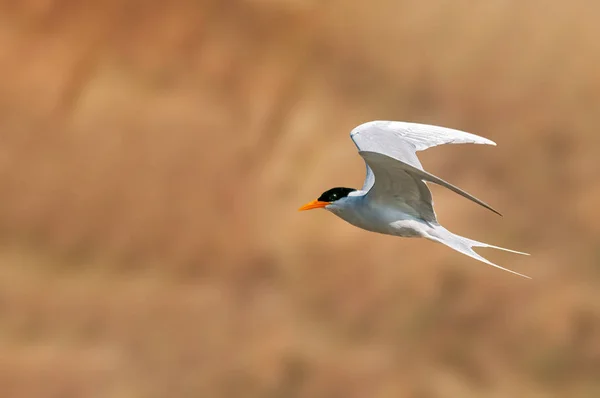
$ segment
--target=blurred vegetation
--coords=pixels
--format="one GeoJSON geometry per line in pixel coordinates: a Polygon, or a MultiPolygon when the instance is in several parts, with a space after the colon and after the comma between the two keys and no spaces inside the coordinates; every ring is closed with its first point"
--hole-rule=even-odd
{"type": "Polygon", "coordinates": [[[0,0],[0,395],[4,397],[568,397],[600,397],[600,135],[598,131],[600,49],[598,45],[600,4],[592,1],[470,0],[404,1],[201,0],[141,1],[0,0]],[[532,253],[528,258],[502,253],[485,253],[500,264],[532,276],[534,281],[521,280],[427,241],[392,238],[359,230],[324,212],[298,213],[296,207],[334,186],[361,186],[365,168],[347,134],[354,125],[373,119],[408,120],[454,127],[493,139],[499,147],[447,146],[421,153],[425,168],[485,200],[506,215],[499,219],[449,191],[432,187],[440,220],[451,230],[476,239],[532,253]]]}

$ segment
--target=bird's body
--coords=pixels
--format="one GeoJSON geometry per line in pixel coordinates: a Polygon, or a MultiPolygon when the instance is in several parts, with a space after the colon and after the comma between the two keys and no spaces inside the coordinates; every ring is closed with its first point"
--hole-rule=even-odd
{"type": "Polygon", "coordinates": [[[320,198],[305,205],[300,210],[324,208],[351,224],[368,231],[402,237],[421,237],[441,243],[473,258],[518,275],[525,276],[496,265],[476,253],[472,247],[489,247],[521,254],[526,254],[472,240],[453,234],[438,223],[434,210],[431,193],[425,182],[432,182],[443,186],[480,205],[498,214],[492,207],[457,187],[425,171],[415,153],[436,145],[455,143],[469,143],[495,145],[492,141],[476,135],[448,128],[414,123],[386,121],[373,121],[357,126],[350,134],[366,164],[366,177],[362,189],[342,188],[334,188],[323,193],[320,198]]]}
{"type": "Polygon", "coordinates": [[[366,191],[358,190],[347,196],[346,200],[339,203],[330,205],[329,211],[351,224],[362,229],[373,232],[403,237],[415,237],[422,236],[420,232],[427,226],[425,221],[410,215],[410,209],[403,209],[402,205],[377,202],[368,199],[366,191]]]}

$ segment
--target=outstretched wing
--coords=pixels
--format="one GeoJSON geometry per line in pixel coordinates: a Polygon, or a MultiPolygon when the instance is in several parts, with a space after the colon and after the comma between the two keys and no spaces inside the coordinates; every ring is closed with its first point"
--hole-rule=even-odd
{"type": "MultiPolygon", "coordinates": [[[[436,183],[449,189],[456,193],[500,215],[500,213],[482,201],[464,191],[433,175],[424,171],[422,166],[415,152],[439,145],[465,143],[496,145],[493,141],[476,135],[457,130],[436,126],[413,123],[393,121],[371,121],[358,126],[351,131],[351,138],[360,152],[370,152],[379,153],[410,167],[410,172],[413,178],[436,183]]],[[[375,183],[375,174],[366,159],[366,176],[362,190],[369,191],[375,183]]]]}
{"type": "Polygon", "coordinates": [[[358,151],[374,176],[374,183],[366,195],[370,201],[401,210],[405,213],[417,218],[436,223],[436,216],[434,211],[431,192],[420,176],[414,172],[419,170],[405,163],[396,160],[388,156],[376,152],[358,151]]]}

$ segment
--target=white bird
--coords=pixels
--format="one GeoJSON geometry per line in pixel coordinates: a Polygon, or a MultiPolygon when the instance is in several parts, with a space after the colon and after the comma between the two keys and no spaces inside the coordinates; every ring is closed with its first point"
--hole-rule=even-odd
{"type": "Polygon", "coordinates": [[[524,255],[528,254],[480,242],[457,235],[447,230],[438,223],[433,207],[432,195],[425,182],[436,183],[500,215],[500,213],[487,204],[455,186],[425,171],[417,157],[416,152],[439,145],[466,143],[496,145],[493,141],[476,135],[453,129],[430,125],[395,121],[371,121],[358,126],[351,131],[350,135],[366,165],[366,176],[362,189],[337,187],[324,192],[319,198],[304,205],[298,210],[306,210],[320,208],[327,210],[353,225],[369,231],[403,237],[421,237],[443,244],[468,256],[503,270],[528,278],[527,276],[494,264],[474,251],[474,247],[493,248],[524,255]]]}

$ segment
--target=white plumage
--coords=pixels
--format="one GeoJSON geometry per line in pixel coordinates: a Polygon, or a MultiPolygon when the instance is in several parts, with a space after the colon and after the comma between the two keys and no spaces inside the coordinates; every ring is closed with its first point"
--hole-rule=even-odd
{"type": "Polygon", "coordinates": [[[475,252],[472,247],[488,247],[520,254],[527,254],[476,241],[456,235],[439,225],[434,211],[431,193],[425,182],[432,182],[447,188],[472,201],[500,215],[489,205],[457,187],[425,171],[415,153],[437,145],[467,143],[497,145],[492,141],[476,135],[457,130],[431,125],[394,121],[372,121],[360,125],[353,129],[350,135],[366,165],[366,177],[361,191],[347,188],[335,188],[325,192],[320,198],[303,206],[301,210],[322,207],[355,226],[375,232],[404,237],[421,237],[444,244],[464,254],[493,266],[524,277],[529,277],[496,265],[475,252]]]}

